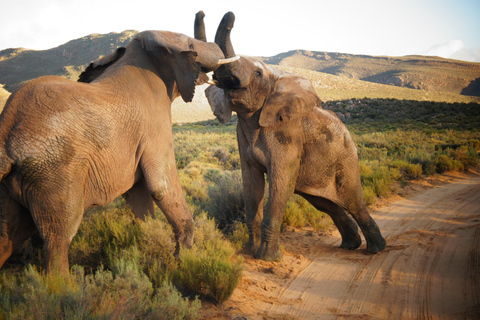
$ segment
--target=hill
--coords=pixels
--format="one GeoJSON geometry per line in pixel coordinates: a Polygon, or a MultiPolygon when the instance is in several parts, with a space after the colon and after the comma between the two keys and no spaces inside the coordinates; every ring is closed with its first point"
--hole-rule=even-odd
{"type": "Polygon", "coordinates": [[[108,54],[117,48],[128,44],[133,37],[138,32],[133,30],[128,30],[121,33],[97,34],[88,35],[82,38],[70,41],[55,48],[40,51],[24,49],[25,48],[8,49],[0,51],[0,84],[4,84],[7,91],[12,92],[21,87],[25,82],[43,75],[56,75],[75,80],[88,64],[102,56],[108,54]]]}
{"type": "MultiPolygon", "coordinates": [[[[357,99],[391,99],[446,102],[480,102],[480,64],[432,57],[377,57],[298,50],[260,59],[281,69],[306,77],[312,81],[322,101],[357,99]]],[[[0,91],[0,111],[3,107],[9,93],[3,89],[13,92],[26,82],[37,77],[45,75],[57,75],[77,81],[78,76],[91,61],[108,54],[118,47],[126,45],[138,31],[128,30],[121,33],[94,34],[70,41],[58,47],[47,50],[38,51],[21,48],[0,51],[0,84],[6,85],[0,91]]],[[[213,117],[203,92],[207,86],[197,87],[193,103],[187,104],[180,99],[175,100],[172,109],[173,122],[182,123],[206,120],[213,117]]]]}
{"type": "Polygon", "coordinates": [[[0,84],[0,112],[3,108],[3,107],[7,100],[10,94],[10,93],[3,88],[3,85],[0,84]]]}
{"type": "Polygon", "coordinates": [[[480,96],[480,63],[468,62],[437,57],[420,56],[387,57],[324,52],[318,52],[303,50],[294,50],[271,57],[260,58],[267,63],[282,66],[297,67],[350,78],[377,83],[422,90],[474,96],[480,96]]]}
{"type": "MultiPolygon", "coordinates": [[[[312,81],[318,95],[325,103],[325,107],[331,108],[331,102],[344,100],[346,105],[352,99],[360,100],[369,99],[394,99],[400,102],[405,101],[417,101],[421,102],[430,101],[442,103],[469,103],[474,102],[476,107],[480,101],[480,97],[468,96],[450,93],[420,90],[375,83],[318,72],[300,68],[296,68],[281,66],[274,66],[279,69],[305,77],[312,81]]],[[[214,118],[203,91],[209,86],[203,85],[196,88],[195,96],[192,103],[186,103],[180,99],[176,99],[172,105],[172,119],[174,123],[188,123],[206,120],[214,118]]],[[[405,105],[398,103],[397,107],[404,107],[405,105]]],[[[375,102],[374,105],[379,104],[375,102]]]]}
{"type": "Polygon", "coordinates": [[[424,90],[414,89],[372,82],[356,79],[349,77],[333,75],[328,73],[319,72],[296,67],[289,67],[282,65],[274,66],[282,70],[302,76],[311,80],[320,98],[324,101],[369,98],[374,99],[374,98],[424,101],[447,102],[480,102],[480,97],[464,95],[442,91],[424,90]]]}

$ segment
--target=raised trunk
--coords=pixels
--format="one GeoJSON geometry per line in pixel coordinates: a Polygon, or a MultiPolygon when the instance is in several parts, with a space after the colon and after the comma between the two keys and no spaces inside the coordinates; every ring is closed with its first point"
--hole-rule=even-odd
{"type": "MultiPolygon", "coordinates": [[[[230,38],[230,34],[234,24],[235,16],[232,12],[227,12],[224,16],[218,27],[215,37],[215,43],[220,47],[226,58],[231,58],[235,56],[235,52],[230,38]]],[[[240,70],[241,63],[241,59],[229,64],[221,66],[214,72],[214,78],[217,82],[219,87],[227,89],[239,88],[242,84],[237,76],[238,70],[240,70]]]]}
{"type": "Polygon", "coordinates": [[[205,15],[203,11],[199,11],[196,15],[195,19],[194,28],[194,35],[195,39],[206,42],[207,40],[206,36],[205,29],[204,19],[205,15]]]}
{"type": "Polygon", "coordinates": [[[215,43],[220,47],[224,54],[226,58],[231,58],[235,56],[235,51],[234,53],[233,47],[231,43],[230,36],[231,30],[233,27],[235,19],[235,15],[231,12],[227,12],[224,16],[220,23],[216,33],[215,39],[215,43]]]}

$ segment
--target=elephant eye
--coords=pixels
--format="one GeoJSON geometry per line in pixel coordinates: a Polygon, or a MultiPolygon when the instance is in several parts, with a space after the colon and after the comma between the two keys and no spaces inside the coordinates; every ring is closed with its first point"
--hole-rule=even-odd
{"type": "Polygon", "coordinates": [[[194,50],[194,48],[193,44],[190,44],[189,47],[190,50],[194,50]]]}
{"type": "Polygon", "coordinates": [[[259,70],[255,71],[255,75],[258,77],[261,77],[262,75],[261,71],[257,71],[259,70]]]}

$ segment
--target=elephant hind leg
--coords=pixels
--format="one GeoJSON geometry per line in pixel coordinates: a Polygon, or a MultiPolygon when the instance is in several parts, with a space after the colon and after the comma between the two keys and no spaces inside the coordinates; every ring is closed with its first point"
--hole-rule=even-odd
{"type": "Polygon", "coordinates": [[[361,244],[361,240],[356,222],[349,216],[345,210],[336,204],[324,198],[316,196],[301,194],[304,198],[312,204],[317,210],[322,211],[328,214],[332,219],[335,225],[341,234],[342,240],[340,247],[347,250],[353,250],[358,248],[361,244]]]}
{"type": "Polygon", "coordinates": [[[0,269],[12,254],[23,249],[26,243],[35,232],[36,228],[30,213],[29,210],[19,204],[8,196],[5,192],[0,190],[0,269]]]}
{"type": "MultiPolygon", "coordinates": [[[[45,256],[45,269],[47,273],[57,272],[64,275],[68,274],[69,270],[68,253],[69,246],[71,241],[75,235],[81,222],[84,213],[83,200],[81,197],[76,197],[72,196],[70,201],[66,203],[60,200],[51,201],[50,203],[37,203],[33,206],[32,215],[34,219],[40,235],[44,242],[45,256]]],[[[58,195],[52,196],[53,199],[64,199],[67,197],[58,195]]]]}
{"type": "Polygon", "coordinates": [[[134,185],[131,189],[126,192],[123,196],[126,202],[132,209],[133,214],[138,218],[144,220],[146,216],[154,216],[154,203],[147,186],[145,179],[142,179],[134,185]]]}
{"type": "Polygon", "coordinates": [[[357,222],[361,229],[365,237],[367,244],[367,252],[374,254],[380,252],[384,250],[386,246],[386,241],[381,234],[380,230],[377,224],[369,214],[366,207],[362,202],[362,204],[357,211],[351,212],[352,215],[357,222]]]}

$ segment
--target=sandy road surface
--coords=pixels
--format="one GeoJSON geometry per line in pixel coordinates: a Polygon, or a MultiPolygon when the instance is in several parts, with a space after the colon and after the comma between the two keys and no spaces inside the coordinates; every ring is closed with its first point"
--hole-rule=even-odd
{"type": "MultiPolygon", "coordinates": [[[[268,263],[250,259],[246,261],[246,269],[241,284],[231,299],[222,309],[224,317],[238,315],[237,319],[480,319],[480,177],[476,176],[437,187],[407,199],[400,200],[371,213],[388,241],[386,251],[376,255],[365,255],[363,245],[359,250],[347,251],[339,249],[340,239],[338,232],[316,237],[308,237],[304,234],[287,234],[281,241],[310,238],[305,242],[295,244],[299,249],[303,248],[303,256],[287,253],[281,263],[268,263]]],[[[295,252],[295,247],[287,247],[287,251],[295,252]]],[[[218,314],[213,318],[223,318],[218,314]]]]}
{"type": "MultiPolygon", "coordinates": [[[[399,201],[372,213],[387,240],[388,248],[380,254],[369,256],[359,251],[350,252],[335,250],[329,254],[321,254],[299,273],[293,282],[281,292],[280,298],[297,299],[301,303],[286,305],[273,305],[267,310],[267,314],[285,314],[304,319],[370,318],[389,319],[425,319],[480,318],[480,178],[463,180],[433,189],[412,198],[399,201]]],[[[340,238],[336,235],[329,239],[329,244],[338,245],[340,238]]]]}

